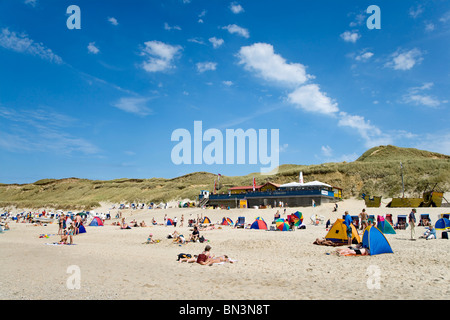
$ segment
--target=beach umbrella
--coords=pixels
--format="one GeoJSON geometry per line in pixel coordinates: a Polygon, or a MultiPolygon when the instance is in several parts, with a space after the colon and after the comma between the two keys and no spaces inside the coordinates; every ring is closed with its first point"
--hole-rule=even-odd
{"type": "Polygon", "coordinates": [[[276,228],[281,231],[288,231],[290,230],[290,226],[289,225],[286,221],[282,219],[278,219],[276,223],[276,228]],[[282,220],[283,221],[278,221],[278,220],[282,220]]]}
{"type": "Polygon", "coordinates": [[[75,215],[86,216],[87,216],[87,213],[83,212],[80,212],[75,215]]]}
{"type": "Polygon", "coordinates": [[[450,220],[445,218],[440,218],[442,219],[437,220],[435,224],[435,229],[438,230],[445,230],[450,229],[450,220]]]}
{"type": "Polygon", "coordinates": [[[260,217],[253,222],[250,228],[251,229],[263,229],[268,230],[266,222],[260,217]]]}
{"type": "Polygon", "coordinates": [[[302,224],[303,220],[303,214],[300,212],[298,211],[294,213],[291,216],[292,220],[293,219],[295,227],[296,226],[300,226],[298,225],[302,224]]]}

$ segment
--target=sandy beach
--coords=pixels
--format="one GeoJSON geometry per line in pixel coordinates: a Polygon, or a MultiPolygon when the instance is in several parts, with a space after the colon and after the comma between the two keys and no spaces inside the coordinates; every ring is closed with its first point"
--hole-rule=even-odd
{"type": "MultiPolygon", "coordinates": [[[[161,224],[166,213],[169,218],[185,218],[184,227],[162,226],[138,227],[126,230],[111,225],[117,210],[110,210],[113,217],[102,227],[86,227],[87,232],[74,237],[74,245],[46,245],[59,241],[57,222],[40,227],[25,223],[8,222],[11,229],[0,234],[0,250],[2,254],[0,299],[38,299],[47,300],[92,299],[109,300],[166,299],[170,300],[237,299],[305,300],[316,299],[450,299],[449,240],[441,239],[441,231],[437,231],[438,239],[429,241],[417,238],[424,233],[425,227],[416,227],[416,241],[410,241],[410,230],[396,230],[396,234],[386,236],[395,253],[372,256],[336,256],[334,247],[314,245],[315,239],[326,237],[325,223],[315,226],[310,223],[310,216],[316,212],[333,222],[347,210],[353,215],[358,215],[365,206],[363,200],[346,200],[339,203],[338,213],[332,212],[333,204],[327,204],[314,208],[287,208],[287,213],[302,211],[307,229],[286,232],[242,229],[216,225],[216,229],[201,232],[212,248],[211,252],[217,256],[226,254],[237,262],[208,266],[203,266],[196,263],[177,263],[178,253],[200,254],[206,243],[175,244],[166,236],[176,230],[187,237],[191,232],[187,221],[198,214],[209,217],[213,224],[229,216],[235,222],[239,216],[245,216],[247,223],[251,223],[260,215],[270,226],[277,209],[243,209],[221,210],[193,208],[176,208],[153,210],[120,210],[128,223],[133,219],[150,225],[153,217],[161,224]],[[67,288],[72,266],[79,269],[80,289],[67,288]],[[143,244],[149,234],[162,241],[156,244],[143,244]],[[39,234],[49,234],[49,238],[39,238],[39,234]]],[[[386,208],[366,208],[367,212],[376,216],[391,213],[395,223],[398,214],[408,214],[411,208],[386,208]]],[[[434,225],[440,213],[450,212],[450,208],[418,208],[416,217],[423,213],[429,213],[434,225]]],[[[110,206],[106,204],[96,212],[106,212],[110,206]]]]}

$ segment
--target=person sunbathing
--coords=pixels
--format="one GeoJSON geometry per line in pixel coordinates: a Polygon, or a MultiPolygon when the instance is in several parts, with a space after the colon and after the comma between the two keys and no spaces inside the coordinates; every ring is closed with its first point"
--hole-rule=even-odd
{"type": "Polygon", "coordinates": [[[322,239],[317,238],[313,243],[314,244],[320,245],[333,246],[339,246],[339,244],[334,242],[330,240],[322,239]]]}
{"type": "Polygon", "coordinates": [[[360,245],[357,245],[355,248],[351,247],[344,248],[340,248],[336,249],[336,252],[338,256],[361,255],[363,256],[370,255],[369,249],[368,248],[364,248],[360,245]]]}

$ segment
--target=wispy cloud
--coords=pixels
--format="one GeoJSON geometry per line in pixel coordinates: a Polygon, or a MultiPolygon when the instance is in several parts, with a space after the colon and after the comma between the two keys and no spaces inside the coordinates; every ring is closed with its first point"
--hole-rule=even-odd
{"type": "Polygon", "coordinates": [[[196,64],[197,68],[198,71],[202,73],[203,72],[208,71],[212,71],[216,70],[217,64],[218,63],[212,62],[200,62],[196,64]]]}
{"type": "Polygon", "coordinates": [[[117,26],[119,24],[117,19],[113,17],[108,17],[107,19],[112,25],[117,26]]]}
{"type": "Polygon", "coordinates": [[[37,0],[25,0],[24,3],[33,7],[36,7],[37,3],[37,0]]]}
{"type": "Polygon", "coordinates": [[[416,105],[420,105],[428,107],[437,107],[443,103],[447,103],[449,101],[443,100],[442,101],[437,98],[423,92],[427,90],[431,89],[434,84],[430,82],[425,83],[420,87],[416,87],[410,88],[407,94],[403,95],[402,99],[404,103],[407,103],[416,105]]]}
{"type": "Polygon", "coordinates": [[[239,26],[235,24],[232,24],[222,27],[222,29],[228,30],[229,33],[233,34],[237,34],[245,38],[249,38],[250,36],[249,31],[245,28],[239,26]]]}
{"type": "Polygon", "coordinates": [[[423,7],[420,3],[419,5],[411,7],[409,10],[409,15],[413,18],[415,19],[422,14],[424,10],[423,11],[423,7]]]}
{"type": "Polygon", "coordinates": [[[179,53],[182,49],[181,46],[175,45],[171,45],[158,41],[148,41],[144,43],[145,47],[141,51],[141,55],[145,57],[146,61],[142,65],[143,69],[148,72],[159,72],[164,71],[175,68],[173,64],[173,60],[179,53]]]}
{"type": "Polygon", "coordinates": [[[133,97],[122,97],[120,100],[113,104],[113,106],[123,111],[137,115],[143,117],[149,115],[153,113],[153,111],[149,108],[146,105],[149,100],[149,98],[133,97]]]}
{"type": "Polygon", "coordinates": [[[98,54],[100,51],[95,44],[95,42],[90,42],[87,48],[88,48],[89,53],[96,54],[98,54]]]}
{"type": "Polygon", "coordinates": [[[164,24],[164,29],[169,31],[172,30],[182,30],[181,27],[177,26],[179,25],[170,26],[166,21],[164,24]]]}
{"type": "Polygon", "coordinates": [[[69,116],[51,110],[47,108],[41,108],[30,110],[16,110],[0,106],[0,117],[7,120],[6,124],[1,127],[6,132],[0,132],[0,148],[13,152],[41,152],[39,151],[53,152],[59,154],[70,154],[79,152],[90,155],[99,153],[100,149],[90,142],[82,138],[74,136],[68,133],[68,129],[75,126],[79,121],[69,116]]]}
{"type": "Polygon", "coordinates": [[[62,58],[57,55],[50,49],[46,47],[41,43],[38,43],[28,37],[25,33],[19,34],[11,31],[7,28],[2,28],[0,35],[0,46],[6,49],[21,53],[27,54],[39,57],[42,59],[58,64],[62,64],[63,62],[62,58]]]}

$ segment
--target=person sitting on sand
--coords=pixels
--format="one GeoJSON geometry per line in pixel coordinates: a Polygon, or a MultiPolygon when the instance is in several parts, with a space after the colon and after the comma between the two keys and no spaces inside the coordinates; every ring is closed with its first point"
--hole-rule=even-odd
{"type": "Polygon", "coordinates": [[[145,221],[143,221],[140,223],[140,227],[146,227],[146,225],[145,221]]]}
{"type": "Polygon", "coordinates": [[[370,254],[369,249],[367,248],[363,248],[361,244],[359,244],[355,247],[340,248],[336,249],[336,254],[339,256],[358,255],[360,255],[365,256],[370,254]]]}
{"type": "Polygon", "coordinates": [[[151,238],[154,237],[152,236],[154,235],[150,233],[148,237],[146,242],[143,243],[146,244],[152,244],[157,242],[151,238]]]}
{"type": "Polygon", "coordinates": [[[194,226],[194,229],[191,235],[190,236],[190,241],[197,242],[195,241],[199,240],[199,231],[197,226],[194,226]]]}
{"type": "Polygon", "coordinates": [[[433,227],[431,224],[428,229],[427,229],[423,235],[418,238],[423,238],[427,240],[434,239],[436,239],[436,231],[433,227]]]}

